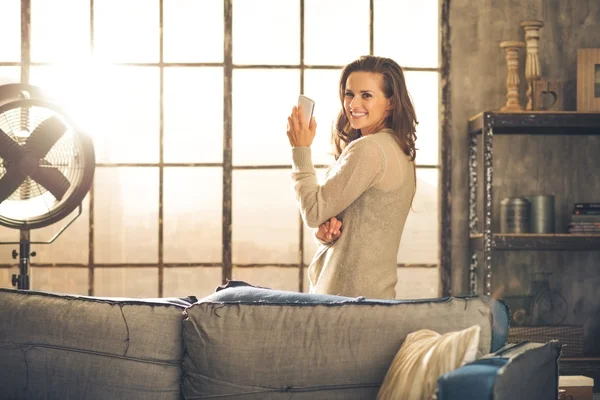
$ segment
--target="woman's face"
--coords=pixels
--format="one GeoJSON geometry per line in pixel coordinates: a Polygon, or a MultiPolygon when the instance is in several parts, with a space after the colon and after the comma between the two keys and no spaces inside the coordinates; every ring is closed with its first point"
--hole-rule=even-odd
{"type": "Polygon", "coordinates": [[[347,77],[344,99],[344,110],[349,121],[353,129],[360,129],[363,136],[376,132],[385,127],[384,122],[392,107],[390,99],[386,98],[383,91],[384,83],[384,79],[382,74],[362,71],[354,71],[347,77]]]}

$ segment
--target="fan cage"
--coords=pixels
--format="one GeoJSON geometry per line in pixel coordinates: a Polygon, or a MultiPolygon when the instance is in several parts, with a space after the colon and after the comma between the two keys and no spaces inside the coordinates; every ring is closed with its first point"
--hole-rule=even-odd
{"type": "MultiPolygon", "coordinates": [[[[0,107],[0,128],[16,143],[23,147],[28,136],[44,121],[52,117],[58,118],[65,126],[66,130],[62,136],[50,149],[40,163],[40,168],[53,167],[58,169],[69,182],[70,186],[60,201],[42,186],[29,177],[4,201],[0,205],[0,225],[22,229],[32,229],[49,225],[65,217],[80,204],[91,186],[95,164],[94,153],[91,139],[77,128],[58,107],[45,101],[27,99],[14,101],[0,107]]],[[[0,157],[0,179],[6,174],[8,161],[0,157]]]]}

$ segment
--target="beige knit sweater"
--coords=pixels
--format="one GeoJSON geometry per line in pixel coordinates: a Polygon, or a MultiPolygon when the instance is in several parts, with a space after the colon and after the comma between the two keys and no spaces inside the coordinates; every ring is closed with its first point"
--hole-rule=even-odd
{"type": "Polygon", "coordinates": [[[319,184],[312,164],[310,147],[296,147],[292,149],[293,161],[292,177],[296,196],[303,219],[309,227],[315,228],[334,216],[342,221],[341,237],[335,243],[326,243],[319,240],[320,245],[309,267],[310,292],[354,297],[363,296],[367,298],[395,299],[395,286],[397,282],[397,255],[404,225],[410,208],[415,186],[413,163],[403,152],[389,129],[357,139],[346,147],[338,159],[328,171],[324,182],[319,184]]]}

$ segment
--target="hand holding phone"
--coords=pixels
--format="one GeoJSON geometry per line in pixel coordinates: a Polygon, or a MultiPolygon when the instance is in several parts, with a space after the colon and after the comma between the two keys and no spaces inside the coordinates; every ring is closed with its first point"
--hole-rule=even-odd
{"type": "Polygon", "coordinates": [[[316,121],[312,121],[314,107],[315,101],[301,94],[298,99],[298,105],[293,107],[291,115],[288,118],[287,134],[291,147],[310,147],[315,136],[316,130],[316,121]],[[299,119],[303,117],[304,126],[299,119]],[[300,114],[300,109],[302,109],[302,116],[300,114]]]}
{"type": "Polygon", "coordinates": [[[313,114],[315,102],[313,100],[306,96],[301,94],[298,99],[298,105],[302,107],[304,114],[305,118],[306,126],[309,126],[313,114]]]}

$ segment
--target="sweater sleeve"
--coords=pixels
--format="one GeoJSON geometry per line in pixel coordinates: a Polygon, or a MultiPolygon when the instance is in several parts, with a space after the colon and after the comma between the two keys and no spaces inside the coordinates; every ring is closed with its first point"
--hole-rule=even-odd
{"type": "Polygon", "coordinates": [[[315,169],[312,164],[310,147],[296,147],[292,149],[293,161],[292,177],[296,198],[299,204],[301,214],[306,224],[312,228],[316,228],[330,218],[337,215],[344,210],[363,193],[375,184],[385,174],[385,162],[383,153],[378,144],[369,140],[359,139],[348,146],[333,166],[324,182],[320,186],[317,181],[315,169]]]}

